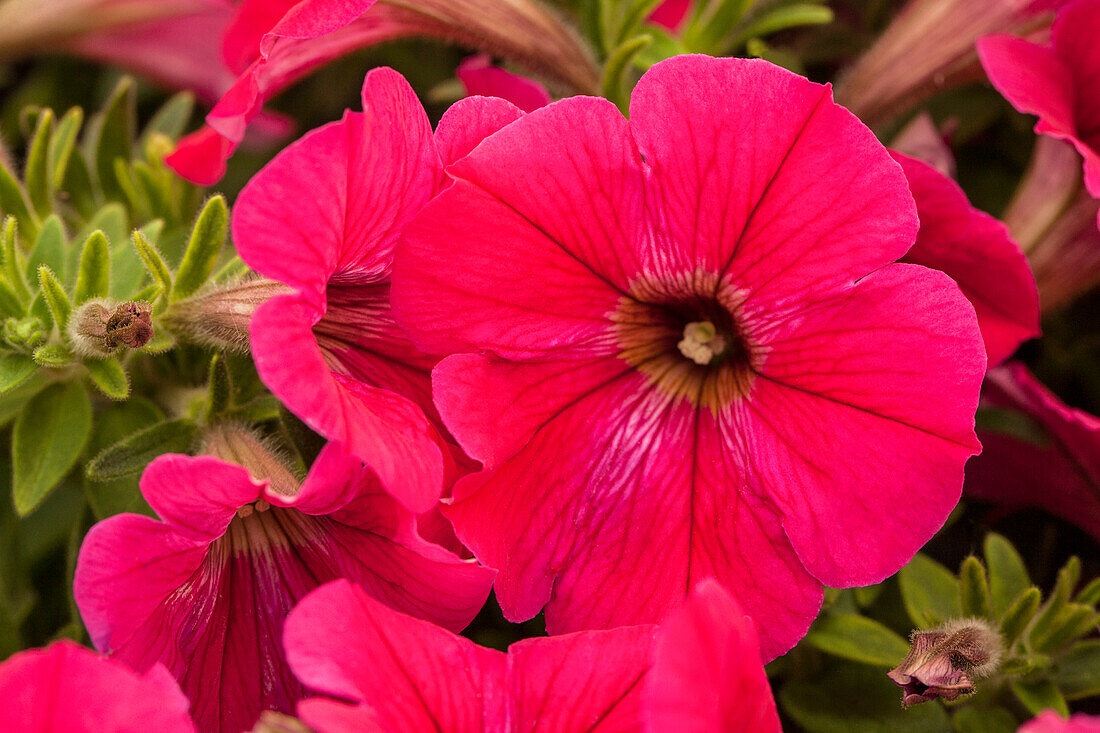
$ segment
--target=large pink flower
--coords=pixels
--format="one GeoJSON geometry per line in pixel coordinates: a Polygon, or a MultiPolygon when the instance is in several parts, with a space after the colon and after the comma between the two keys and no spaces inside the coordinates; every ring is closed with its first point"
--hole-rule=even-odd
{"type": "Polygon", "coordinates": [[[1019,110],[1040,117],[1034,131],[1071,142],[1084,159],[1085,184],[1092,196],[1100,198],[1100,55],[1097,51],[1097,39],[1100,35],[1100,0],[1078,0],[1061,9],[1053,25],[1049,45],[1037,45],[1020,38],[1000,35],[983,38],[978,43],[978,51],[983,65],[994,86],[1019,110]]]}
{"type": "Polygon", "coordinates": [[[1011,355],[1022,342],[1039,335],[1039,302],[1035,280],[1020,246],[1011,238],[1005,225],[993,217],[972,207],[960,187],[928,164],[899,153],[891,153],[906,173],[921,223],[916,242],[902,260],[940,270],[951,276],[974,306],[985,343],[989,367],[994,367],[1011,355]]]}
{"type": "Polygon", "coordinates": [[[299,599],[326,581],[348,577],[385,603],[458,631],[482,608],[493,574],[419,538],[414,517],[383,492],[372,474],[340,451],[338,444],[330,444],[322,452],[298,494],[288,494],[285,479],[274,484],[254,479],[245,469],[210,456],[163,455],[150,464],[142,478],[142,493],[164,521],[128,514],[114,516],[92,527],[80,551],[75,580],[75,598],[96,647],[143,671],[159,661],[175,675],[192,701],[194,717],[202,731],[237,732],[251,728],[262,709],[289,711],[304,691],[284,662],[279,634],[284,617],[299,599]]]}
{"type": "Polygon", "coordinates": [[[1081,713],[1073,715],[1067,719],[1062,717],[1055,710],[1045,710],[1037,716],[1031,719],[1019,728],[1018,733],[1100,733],[1100,717],[1081,713]]]}
{"type": "Polygon", "coordinates": [[[390,610],[350,584],[336,581],[310,594],[288,616],[284,643],[293,669],[307,687],[350,701],[352,705],[316,697],[299,703],[300,718],[320,733],[350,733],[354,731],[478,733],[616,731],[779,731],[775,704],[762,667],[753,624],[717,584],[704,582],[662,627],[640,626],[524,640],[512,645],[506,654],[478,646],[437,627],[390,610]]]}
{"type": "Polygon", "coordinates": [[[195,727],[188,713],[188,701],[163,665],[154,665],[141,676],[120,663],[112,661],[70,641],[62,640],[42,649],[34,649],[15,654],[0,665],[0,730],[22,733],[142,733],[149,730],[164,733],[195,733],[195,727]]]}
{"type": "Polygon", "coordinates": [[[315,130],[284,150],[243,188],[233,212],[233,239],[243,259],[258,272],[292,286],[296,292],[274,298],[260,307],[251,321],[251,348],[261,378],[290,409],[324,436],[341,442],[378,472],[383,484],[409,508],[420,513],[433,508],[444,487],[447,454],[425,412],[434,417],[428,374],[438,359],[415,349],[392,319],[389,304],[389,274],[394,242],[402,227],[444,184],[443,165],[463,155],[489,133],[523,114],[503,100],[480,98],[463,100],[446,114],[435,137],[419,99],[405,80],[391,69],[375,69],[367,75],[363,89],[363,113],[347,113],[342,121],[315,130]]]}
{"type": "Polygon", "coordinates": [[[436,401],[448,429],[487,470],[458,481],[449,513],[459,536],[485,564],[500,569],[495,590],[508,619],[527,619],[544,607],[551,632],[657,621],[701,576],[716,575],[757,619],[767,619],[761,647],[770,659],[802,637],[820,605],[822,583],[839,587],[874,583],[898,570],[940,526],[960,496],[963,462],[978,449],[972,424],[985,357],[973,309],[947,276],[918,266],[893,264],[912,244],[919,223],[903,172],[865,127],[830,99],[830,90],[763,61],[682,56],[654,65],[633,91],[629,122],[606,100],[573,97],[539,109],[491,136],[449,170],[457,180],[406,227],[394,268],[394,313],[423,349],[472,352],[445,358],[433,372],[436,401]]]}
{"type": "MultiPolygon", "coordinates": [[[[985,452],[968,466],[965,490],[968,496],[995,502],[1009,508],[1039,507],[1080,527],[1100,540],[1100,418],[1066,405],[1038,381],[1022,363],[1013,362],[990,372],[982,396],[982,406],[1005,413],[1021,413],[1025,424],[1032,424],[1031,435],[989,429],[980,432],[985,452]]],[[[1008,417],[1013,424],[1021,421],[1008,417]]]]}

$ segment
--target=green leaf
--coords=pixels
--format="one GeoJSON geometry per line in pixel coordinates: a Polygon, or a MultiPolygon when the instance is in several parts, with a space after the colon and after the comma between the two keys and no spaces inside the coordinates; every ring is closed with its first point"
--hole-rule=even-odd
{"type": "Polygon", "coordinates": [[[225,240],[228,228],[228,210],[224,198],[218,194],[208,201],[199,215],[175,278],[172,295],[173,300],[183,299],[199,290],[206,282],[213,270],[225,240]]]}
{"type": "Polygon", "coordinates": [[[113,399],[124,400],[130,395],[130,384],[126,373],[118,359],[113,357],[108,357],[103,359],[88,359],[83,362],[93,382],[102,393],[113,399]]]}
{"type": "Polygon", "coordinates": [[[992,607],[994,616],[999,618],[1020,593],[1031,585],[1027,569],[1022,559],[1011,543],[1001,535],[991,532],[986,537],[984,543],[984,554],[988,568],[992,607]]]}
{"type": "Polygon", "coordinates": [[[901,570],[898,577],[899,585],[906,610],[914,623],[921,628],[929,628],[949,619],[962,616],[957,581],[954,575],[940,564],[922,554],[918,554],[908,565],[901,570]]]}
{"type": "Polygon", "coordinates": [[[0,358],[0,395],[4,395],[24,382],[37,370],[38,366],[34,359],[28,355],[11,353],[0,358]]]}
{"type": "Polygon", "coordinates": [[[211,360],[209,372],[207,403],[204,418],[207,422],[216,417],[230,407],[231,403],[232,388],[229,371],[224,356],[216,355],[211,360]]]}
{"type": "Polygon", "coordinates": [[[95,192],[88,163],[82,154],[71,155],[61,188],[66,194],[69,203],[81,216],[88,218],[92,217],[100,203],[95,192]]]}
{"type": "Polygon", "coordinates": [[[34,510],[75,463],[88,440],[91,429],[91,406],[88,396],[81,385],[75,381],[55,384],[38,394],[28,403],[15,422],[12,439],[13,479],[13,496],[16,510],[22,517],[34,510]]]}
{"type": "Polygon", "coordinates": [[[1080,577],[1080,560],[1074,555],[1059,571],[1048,601],[1029,631],[1029,640],[1033,642],[1047,634],[1069,602],[1073,590],[1076,586],[1080,577]]]}
{"type": "MultiPolygon", "coordinates": [[[[96,414],[93,436],[87,451],[94,455],[135,433],[164,421],[164,414],[153,402],[140,397],[136,397],[124,402],[109,405],[96,414]]],[[[134,512],[151,515],[152,511],[140,493],[138,473],[127,477],[104,481],[95,481],[85,478],[84,485],[85,494],[97,518],[101,519],[121,512],[134,512]]]]}
{"type": "Polygon", "coordinates": [[[39,216],[46,216],[52,211],[51,193],[49,185],[48,146],[53,134],[54,116],[52,110],[44,108],[38,116],[37,127],[29,148],[24,169],[24,179],[28,197],[39,216]]]}
{"type": "MultiPolygon", "coordinates": [[[[4,427],[14,421],[33,397],[54,382],[39,373],[37,373],[4,395],[0,402],[0,427],[4,427]]],[[[6,472],[9,477],[11,472],[9,468],[6,472]]]]}
{"type": "Polygon", "coordinates": [[[720,43],[742,19],[747,10],[751,7],[753,0],[719,0],[718,2],[698,4],[696,11],[684,32],[684,43],[693,50],[703,52],[712,52],[718,49],[720,43]]]}
{"type": "Polygon", "coordinates": [[[161,289],[161,297],[167,299],[171,293],[172,281],[169,269],[158,251],[145,237],[140,231],[134,231],[132,238],[136,249],[147,270],[161,289]]]}
{"type": "Polygon", "coordinates": [[[3,258],[4,278],[12,287],[22,302],[29,302],[31,299],[18,249],[16,218],[8,216],[4,222],[3,245],[3,258]]]}
{"type": "Polygon", "coordinates": [[[1041,602],[1041,592],[1036,586],[1023,590],[1006,610],[1002,617],[1000,628],[1006,644],[1010,645],[1019,638],[1037,611],[1041,602]]]}
{"type": "Polygon", "coordinates": [[[629,3],[624,19],[614,40],[616,45],[635,35],[645,20],[665,0],[633,0],[629,3]]]}
{"type": "Polygon", "coordinates": [[[0,279],[0,313],[4,316],[19,319],[23,318],[26,314],[25,306],[16,293],[6,281],[0,279]]]}
{"type": "Polygon", "coordinates": [[[84,150],[92,171],[94,181],[98,184],[105,198],[109,200],[125,201],[124,194],[115,176],[114,161],[120,158],[127,162],[131,159],[136,115],[136,103],[133,81],[125,76],[116,85],[102,111],[93,116],[89,123],[84,143],[84,150]]]}
{"type": "Polygon", "coordinates": [[[71,310],[71,305],[65,290],[48,266],[43,265],[38,268],[38,275],[42,293],[50,309],[53,320],[60,331],[64,332],[71,310]]]}
{"type": "Polygon", "coordinates": [[[92,480],[110,480],[138,474],[156,457],[164,453],[179,452],[186,452],[190,446],[196,430],[194,422],[185,418],[162,422],[139,431],[103,450],[87,464],[85,471],[87,477],[92,480]]]}
{"type": "Polygon", "coordinates": [[[48,266],[57,277],[64,279],[66,271],[66,234],[61,220],[55,215],[51,215],[44,222],[28,258],[27,271],[31,278],[37,278],[39,269],[43,265],[48,266]]]}
{"type": "Polygon", "coordinates": [[[839,664],[827,668],[822,674],[790,683],[781,688],[778,697],[784,711],[803,729],[811,733],[941,733],[950,729],[950,722],[942,706],[934,704],[916,706],[907,710],[901,707],[901,692],[880,669],[856,664],[839,664]]]}
{"type": "Polygon", "coordinates": [[[150,199],[134,179],[129,161],[121,158],[115,158],[113,166],[114,178],[125,197],[137,220],[147,220],[153,216],[153,208],[150,199]]]}
{"type": "Polygon", "coordinates": [[[28,311],[30,316],[38,318],[45,330],[50,330],[53,326],[53,317],[49,307],[42,293],[38,292],[32,301],[28,311]]]}
{"type": "Polygon", "coordinates": [[[978,558],[972,555],[964,559],[960,568],[959,581],[959,589],[962,611],[963,615],[990,618],[992,614],[989,586],[985,570],[978,558]]]}
{"type": "Polygon", "coordinates": [[[0,209],[5,214],[15,217],[24,236],[29,239],[34,239],[37,235],[39,227],[38,217],[32,213],[31,207],[21,184],[13,173],[5,165],[0,165],[0,209]]]}
{"type": "Polygon", "coordinates": [[[1073,700],[1100,695],[1100,640],[1092,639],[1078,643],[1060,657],[1052,673],[1052,680],[1068,699],[1073,700]]]}
{"type": "Polygon", "coordinates": [[[804,3],[800,4],[777,8],[751,21],[736,34],[729,48],[736,48],[751,38],[761,37],[794,27],[825,24],[833,21],[834,15],[831,9],[820,5],[804,3]]]}
{"type": "Polygon", "coordinates": [[[1043,633],[1030,635],[1031,644],[1033,649],[1041,653],[1053,653],[1064,648],[1071,642],[1095,629],[1099,618],[1091,606],[1069,602],[1062,610],[1050,625],[1043,633]]]}
{"type": "Polygon", "coordinates": [[[1088,605],[1095,606],[1100,602],[1100,578],[1095,578],[1083,588],[1076,598],[1076,602],[1088,605]]]}
{"type": "Polygon", "coordinates": [[[647,34],[643,34],[634,37],[620,44],[610,55],[605,65],[602,83],[603,96],[616,103],[624,111],[628,105],[629,95],[627,91],[626,76],[635,57],[653,42],[653,37],[647,34]]]}
{"type": "Polygon", "coordinates": [[[1040,677],[1032,680],[1016,680],[1011,683],[1011,688],[1016,697],[1031,714],[1036,715],[1046,709],[1053,709],[1063,717],[1068,717],[1069,713],[1068,706],[1064,698],[1058,689],[1048,677],[1040,677]]]}
{"type": "Polygon", "coordinates": [[[910,647],[903,637],[874,620],[856,614],[833,614],[820,617],[811,628],[805,639],[807,643],[826,653],[856,662],[890,668],[897,666],[905,657],[910,647]]]}
{"type": "Polygon", "coordinates": [[[192,93],[184,91],[174,95],[163,104],[152,117],[146,126],[142,134],[141,146],[144,148],[149,138],[156,134],[163,135],[173,140],[178,139],[186,130],[192,116],[195,104],[195,98],[192,93]]]}
{"type": "Polygon", "coordinates": [[[51,192],[59,190],[63,185],[76,142],[78,134],[83,123],[83,110],[79,107],[73,107],[67,111],[60,121],[55,132],[50,141],[47,156],[47,162],[49,174],[49,183],[51,192]]]}
{"type": "Polygon", "coordinates": [[[237,255],[233,255],[214,275],[211,279],[216,282],[223,282],[232,281],[242,277],[249,272],[248,266],[237,255]]]}
{"type": "Polygon", "coordinates": [[[78,306],[91,298],[105,298],[109,293],[110,261],[110,246],[103,232],[97,230],[90,235],[83,245],[75,289],[74,300],[78,306]]]}
{"type": "Polygon", "coordinates": [[[968,705],[957,709],[952,719],[953,729],[959,733],[1015,733],[1020,723],[1008,710],[1000,707],[984,708],[968,705]]]}
{"type": "Polygon", "coordinates": [[[64,346],[59,344],[51,344],[36,348],[33,353],[33,357],[36,362],[43,366],[56,368],[69,365],[74,362],[74,358],[70,351],[64,346]]]}

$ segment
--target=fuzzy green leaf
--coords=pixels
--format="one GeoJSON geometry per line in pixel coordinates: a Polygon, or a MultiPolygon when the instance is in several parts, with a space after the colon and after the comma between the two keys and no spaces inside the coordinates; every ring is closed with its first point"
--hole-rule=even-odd
{"type": "Polygon", "coordinates": [[[1081,569],[1079,557],[1073,556],[1059,571],[1053,588],[1046,604],[1039,614],[1029,632],[1029,638],[1032,642],[1045,636],[1069,602],[1073,591],[1079,581],[1081,569]]]}
{"type": "Polygon", "coordinates": [[[132,434],[102,451],[87,464],[85,471],[87,477],[92,480],[110,480],[138,474],[158,455],[175,452],[186,452],[190,446],[196,430],[194,422],[185,418],[161,422],[132,434]]]}
{"type": "Polygon", "coordinates": [[[101,202],[95,191],[88,162],[83,154],[79,153],[70,156],[69,162],[61,188],[65,193],[68,202],[83,218],[89,218],[93,216],[101,202]]]}
{"type": "Polygon", "coordinates": [[[54,117],[52,110],[44,109],[38,115],[37,126],[28,151],[24,169],[24,180],[28,197],[39,216],[46,216],[52,211],[51,192],[49,184],[48,149],[49,143],[53,135],[54,117]]]}
{"type": "Polygon", "coordinates": [[[0,358],[0,395],[4,395],[24,382],[37,370],[38,366],[32,357],[25,354],[9,353],[0,358]]]}
{"type": "Polygon", "coordinates": [[[63,287],[48,266],[43,265],[37,270],[42,293],[50,309],[53,320],[60,330],[64,332],[71,310],[71,304],[63,287]]]}
{"type": "Polygon", "coordinates": [[[74,362],[75,360],[71,352],[65,346],[58,344],[52,344],[39,347],[34,350],[33,355],[34,360],[39,364],[47,367],[56,368],[66,366],[74,362]]]}
{"type": "Polygon", "coordinates": [[[21,184],[16,177],[6,166],[0,165],[0,211],[7,215],[14,216],[18,222],[20,230],[26,238],[33,239],[37,236],[39,225],[38,217],[33,213],[29,202],[21,184]]]}
{"type": "Polygon", "coordinates": [[[992,614],[989,586],[985,570],[978,558],[972,555],[964,560],[960,568],[959,581],[959,589],[962,611],[963,615],[990,618],[992,614]]]}
{"type": "Polygon", "coordinates": [[[1001,619],[1000,628],[1006,644],[1011,645],[1023,632],[1037,611],[1041,602],[1041,591],[1036,587],[1030,587],[1021,592],[1005,611],[1001,619]]]}
{"type": "Polygon", "coordinates": [[[159,134],[174,140],[178,138],[185,132],[192,116],[195,104],[195,98],[192,93],[184,91],[174,95],[163,104],[152,117],[143,131],[141,144],[143,148],[150,136],[159,134]]]}
{"type": "Polygon", "coordinates": [[[603,95],[618,105],[624,111],[628,107],[629,96],[626,85],[626,75],[634,59],[653,42],[653,36],[646,34],[641,34],[623,42],[611,53],[605,65],[602,83],[603,95]]]}
{"type": "Polygon", "coordinates": [[[118,359],[113,357],[108,357],[103,359],[88,359],[83,362],[93,382],[99,390],[109,398],[121,400],[126,399],[130,393],[130,384],[126,373],[118,359]]]}
{"type": "Polygon", "coordinates": [[[110,262],[110,249],[108,241],[102,232],[97,230],[91,234],[85,242],[82,251],[75,289],[74,300],[78,306],[91,298],[102,298],[107,296],[109,292],[110,262]]]}
{"type": "Polygon", "coordinates": [[[874,620],[856,614],[833,614],[823,616],[816,621],[805,638],[808,644],[831,655],[866,664],[890,668],[898,665],[908,653],[909,645],[903,637],[874,620]]]}
{"type": "Polygon", "coordinates": [[[52,314],[48,305],[42,293],[38,292],[32,301],[28,311],[30,316],[38,318],[46,331],[52,329],[54,323],[52,314]]]}
{"type": "Polygon", "coordinates": [[[1100,695],[1100,640],[1092,639],[1078,643],[1060,657],[1052,675],[1052,680],[1068,699],[1079,699],[1100,695]]]}
{"type": "Polygon", "coordinates": [[[90,401],[83,387],[78,382],[63,382],[54,384],[34,397],[26,406],[15,423],[12,437],[13,495],[16,511],[24,517],[39,505],[76,462],[90,436],[92,417],[90,401]]]}
{"type": "Polygon", "coordinates": [[[1062,610],[1050,625],[1040,634],[1031,634],[1030,639],[1033,649],[1041,653],[1053,653],[1064,648],[1071,642],[1096,628],[1099,617],[1091,606],[1069,602],[1062,610]]]}
{"type": "Polygon", "coordinates": [[[778,8],[750,21],[743,29],[739,30],[729,47],[736,48],[751,38],[767,36],[789,28],[830,23],[834,18],[833,12],[830,8],[814,4],[803,3],[778,8]]]}
{"type": "Polygon", "coordinates": [[[199,290],[206,282],[213,270],[224,243],[228,228],[228,210],[224,198],[218,194],[208,201],[199,215],[184,254],[173,285],[172,299],[177,300],[185,298],[199,290]]]}
{"type": "Polygon", "coordinates": [[[1063,717],[1068,717],[1069,713],[1068,706],[1064,698],[1058,689],[1048,677],[1040,677],[1035,679],[1019,680],[1012,682],[1011,688],[1016,697],[1031,714],[1036,715],[1046,709],[1053,709],[1063,717]]]}
{"type": "Polygon", "coordinates": [[[73,107],[67,111],[58,124],[57,128],[49,143],[47,156],[49,176],[49,184],[51,192],[58,190],[62,187],[65,179],[75,146],[78,134],[83,123],[83,110],[78,107],[73,107]]]}
{"type": "Polygon", "coordinates": [[[13,318],[19,319],[26,315],[26,307],[20,300],[17,294],[6,281],[0,279],[0,315],[13,318]]]}
{"type": "MultiPolygon", "coordinates": [[[[139,396],[126,401],[110,405],[96,413],[92,440],[88,447],[88,452],[94,455],[135,433],[162,422],[165,418],[163,412],[152,402],[139,396]]],[[[85,494],[97,518],[101,519],[123,512],[134,512],[152,515],[152,511],[140,493],[138,473],[122,478],[104,481],[95,481],[85,478],[84,485],[85,494]]]]}
{"type": "Polygon", "coordinates": [[[167,299],[171,293],[172,285],[172,279],[171,274],[164,260],[156,249],[145,237],[140,231],[134,231],[132,240],[139,255],[147,270],[152,276],[155,282],[161,289],[161,297],[167,299]]]}
{"type": "Polygon", "coordinates": [[[31,299],[29,289],[24,274],[24,266],[18,251],[17,224],[14,217],[9,216],[5,219],[2,245],[3,249],[3,277],[11,286],[21,301],[28,303],[31,299]]]}
{"type": "Polygon", "coordinates": [[[1095,578],[1083,588],[1076,598],[1076,602],[1093,606],[1096,606],[1100,601],[1100,578],[1095,578]]]}
{"type": "Polygon", "coordinates": [[[232,388],[229,371],[224,356],[216,355],[211,360],[209,371],[207,404],[205,411],[205,420],[209,421],[228,409],[231,403],[232,388]]]}
{"type": "Polygon", "coordinates": [[[1011,543],[999,534],[989,532],[984,542],[984,554],[988,571],[992,606],[994,617],[1000,617],[1019,594],[1030,586],[1030,578],[1026,567],[1021,557],[1011,543]]]}
{"type": "Polygon", "coordinates": [[[66,275],[66,244],[67,240],[64,227],[59,217],[51,215],[44,222],[28,257],[27,265],[28,275],[33,279],[37,279],[39,268],[45,264],[59,278],[63,280],[66,275]]]}
{"type": "Polygon", "coordinates": [[[957,578],[953,574],[941,565],[922,554],[917,554],[911,562],[900,571],[898,578],[904,605],[912,621],[920,628],[929,628],[949,619],[959,617],[961,612],[957,578]]]}
{"type": "Polygon", "coordinates": [[[102,111],[93,116],[89,123],[84,143],[84,152],[89,161],[94,180],[107,200],[126,201],[125,196],[115,175],[114,160],[119,159],[126,161],[131,160],[136,114],[136,102],[133,81],[125,76],[116,85],[102,111]]]}

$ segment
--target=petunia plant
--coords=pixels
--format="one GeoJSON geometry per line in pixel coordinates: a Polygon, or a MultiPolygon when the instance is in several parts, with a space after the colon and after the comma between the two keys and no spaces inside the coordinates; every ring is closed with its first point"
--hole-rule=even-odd
{"type": "Polygon", "coordinates": [[[615,731],[1045,731],[1095,728],[1100,664],[1100,322],[1100,222],[1095,182],[1098,0],[913,0],[888,4],[835,0],[140,0],[62,3],[0,0],[0,60],[20,60],[0,74],[0,646],[0,729],[228,733],[615,731]]]}

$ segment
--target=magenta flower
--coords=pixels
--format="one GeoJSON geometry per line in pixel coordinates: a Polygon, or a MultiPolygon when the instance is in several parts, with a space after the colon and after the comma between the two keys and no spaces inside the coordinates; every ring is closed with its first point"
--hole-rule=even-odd
{"type": "Polygon", "coordinates": [[[474,352],[445,358],[432,373],[437,405],[452,435],[486,470],[458,481],[448,513],[461,540],[498,574],[496,594],[508,619],[528,619],[545,606],[550,632],[658,621],[701,576],[716,576],[755,618],[769,620],[762,630],[764,657],[779,655],[804,634],[821,603],[821,583],[837,587],[875,583],[899,569],[940,526],[960,495],[963,462],[979,449],[971,428],[985,358],[973,310],[947,276],[914,265],[891,265],[911,246],[919,224],[903,173],[869,131],[830,98],[830,90],[763,61],[682,56],[654,65],[633,91],[629,122],[606,100],[573,97],[537,110],[484,140],[468,157],[448,168],[457,180],[406,227],[394,267],[394,313],[418,345],[431,351],[474,352]]]}
{"type": "Polygon", "coordinates": [[[986,347],[989,368],[995,366],[1011,355],[1022,342],[1039,335],[1039,305],[1037,288],[1026,258],[1002,222],[972,207],[959,185],[925,163],[896,152],[892,156],[903,167],[916,203],[920,226],[916,242],[902,260],[943,271],[954,279],[975,308],[986,347]]]}
{"type": "Polygon", "coordinates": [[[225,37],[223,52],[228,63],[242,73],[207,117],[208,126],[184,139],[165,161],[178,172],[198,184],[215,184],[225,173],[225,164],[266,101],[316,68],[351,51],[393,39],[419,35],[443,38],[474,48],[485,48],[557,79],[578,90],[589,91],[598,88],[598,76],[589,54],[567,27],[533,0],[514,0],[506,4],[488,0],[459,3],[449,0],[417,0],[413,3],[384,0],[302,0],[296,3],[285,0],[243,0],[225,37]]]}
{"type": "Polygon", "coordinates": [[[478,54],[465,59],[458,67],[455,74],[463,86],[467,96],[481,95],[495,97],[507,100],[525,112],[530,112],[551,102],[551,96],[543,85],[533,80],[492,65],[490,57],[484,54],[478,54]]]}
{"type": "Polygon", "coordinates": [[[653,12],[649,17],[649,21],[670,31],[675,31],[685,20],[691,7],[691,0],[664,0],[653,12]]]}
{"type": "Polygon", "coordinates": [[[154,665],[139,675],[124,665],[101,656],[68,640],[61,640],[44,649],[34,649],[16,653],[0,665],[0,730],[22,733],[137,733],[141,731],[157,731],[161,733],[195,733],[196,729],[188,713],[189,702],[163,665],[154,665]]]}
{"type": "Polygon", "coordinates": [[[1018,733],[1100,733],[1100,717],[1078,713],[1067,719],[1062,717],[1053,710],[1045,710],[1037,716],[1028,721],[1019,728],[1018,733]]]}
{"type": "Polygon", "coordinates": [[[1072,143],[1084,160],[1085,186],[1094,197],[1100,198],[1100,57],[1096,45],[1100,30],[1100,0],[1077,0],[1061,9],[1052,27],[1049,45],[1038,45],[1013,36],[997,35],[984,38],[978,42],[979,56],[992,84],[1019,110],[1040,117],[1034,131],[1072,143]]]}
{"type": "Polygon", "coordinates": [[[523,114],[503,100],[469,99],[454,106],[442,120],[436,137],[416,95],[400,75],[387,68],[369,72],[363,87],[363,113],[347,113],[342,121],[315,130],[284,150],[243,188],[233,212],[233,238],[242,257],[257,272],[292,286],[296,292],[272,298],[254,313],[251,328],[251,349],[260,375],[275,395],[319,433],[340,442],[377,472],[384,486],[414,512],[428,512],[439,498],[445,484],[446,449],[424,411],[434,418],[429,375],[438,358],[416,350],[392,320],[389,303],[389,275],[393,244],[403,225],[443,186],[443,165],[465,154],[490,132],[523,114]]]}
{"type": "Polygon", "coordinates": [[[584,731],[779,731],[775,705],[763,670],[751,620],[743,618],[728,595],[715,584],[702,584],[662,627],[639,626],[524,640],[512,645],[506,654],[478,646],[433,625],[394,612],[349,583],[336,581],[310,594],[289,614],[284,633],[288,659],[305,686],[353,703],[317,698],[303,700],[297,709],[301,719],[319,733],[348,733],[365,730],[404,733],[424,731],[507,733],[514,731],[568,733],[584,731]],[[693,669],[684,669],[687,652],[700,652],[693,669]]]}
{"type": "Polygon", "coordinates": [[[142,493],[164,521],[124,513],[100,522],[88,533],[78,559],[74,594],[95,646],[141,671],[160,661],[174,674],[190,698],[199,730],[232,733],[250,729],[263,709],[290,712],[303,690],[283,661],[280,631],[284,618],[297,601],[326,580],[349,578],[384,603],[458,631],[482,608],[493,573],[426,542],[417,535],[415,518],[384,493],[373,475],[331,443],[322,452],[297,494],[288,473],[270,481],[254,479],[245,469],[210,456],[161,455],[142,476],[142,493]]]}
{"type": "Polygon", "coordinates": [[[1021,413],[1024,421],[1032,425],[1032,436],[1022,436],[989,429],[980,432],[984,453],[968,465],[965,492],[970,497],[994,502],[1010,509],[1037,507],[1080,527],[1100,540],[1100,418],[1066,405],[1040,383],[1021,363],[1013,362],[989,373],[982,396],[982,407],[1021,413]]]}

